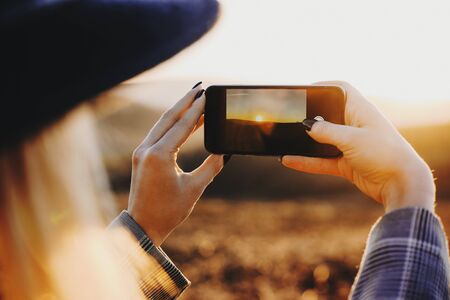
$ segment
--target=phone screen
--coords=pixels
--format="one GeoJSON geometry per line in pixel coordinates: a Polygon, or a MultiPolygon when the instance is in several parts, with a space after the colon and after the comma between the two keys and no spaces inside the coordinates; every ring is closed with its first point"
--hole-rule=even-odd
{"type": "Polygon", "coordinates": [[[307,91],[304,89],[295,90],[267,89],[226,89],[226,118],[228,122],[245,123],[258,126],[265,123],[282,123],[286,124],[302,122],[306,117],[307,91]]]}
{"type": "Polygon", "coordinates": [[[316,143],[306,132],[302,122],[306,118],[312,118],[319,116],[334,123],[342,123],[345,100],[345,93],[336,87],[300,86],[212,86],[206,92],[205,125],[205,145],[208,150],[214,153],[224,153],[270,155],[299,154],[313,156],[333,157],[339,155],[339,151],[333,146],[316,143]]]}

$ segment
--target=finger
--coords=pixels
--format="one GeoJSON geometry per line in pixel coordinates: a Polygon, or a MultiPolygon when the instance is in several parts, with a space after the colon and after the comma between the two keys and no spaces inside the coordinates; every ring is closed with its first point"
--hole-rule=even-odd
{"type": "Polygon", "coordinates": [[[195,179],[195,180],[202,188],[206,188],[206,187],[223,168],[223,155],[217,155],[213,154],[208,156],[206,160],[197,168],[193,172],[192,170],[191,174],[195,179]]]}
{"type": "Polygon", "coordinates": [[[173,127],[175,123],[179,120],[186,111],[192,104],[195,99],[195,95],[203,88],[199,84],[198,86],[189,91],[188,93],[173,106],[169,110],[165,111],[161,117],[153,127],[142,143],[150,146],[156,143],[169,129],[173,127]]]}
{"type": "MultiPolygon", "coordinates": [[[[341,88],[346,92],[347,98],[348,99],[358,98],[362,98],[362,100],[366,100],[365,99],[360,93],[357,89],[347,82],[343,81],[319,81],[321,82],[317,82],[313,83],[313,85],[320,86],[336,86],[341,88]]],[[[364,101],[367,102],[369,101],[364,101]]]]}
{"type": "Polygon", "coordinates": [[[338,159],[318,158],[298,156],[285,155],[287,156],[283,156],[281,161],[283,165],[289,168],[308,173],[315,174],[323,174],[339,176],[341,175],[339,169],[338,163],[338,159]]]}
{"type": "Polygon", "coordinates": [[[321,81],[313,84],[313,85],[326,86],[336,86],[340,87],[345,90],[346,94],[345,124],[350,125],[356,127],[364,127],[369,125],[380,126],[384,126],[388,123],[385,117],[381,111],[354,87],[350,84],[344,81],[321,81]]]}
{"type": "Polygon", "coordinates": [[[355,91],[357,92],[357,90],[349,83],[344,81],[334,80],[332,81],[320,81],[313,83],[313,85],[324,86],[338,86],[342,88],[346,91],[352,93],[355,91]]]}
{"type": "Polygon", "coordinates": [[[184,114],[157,143],[159,145],[163,148],[167,149],[174,150],[178,149],[186,140],[194,129],[202,114],[203,114],[205,102],[205,96],[203,95],[197,99],[192,105],[184,114]]]}
{"type": "Polygon", "coordinates": [[[362,129],[354,127],[344,125],[336,124],[325,121],[316,121],[312,126],[311,130],[307,132],[314,140],[320,143],[329,144],[333,145],[343,152],[347,149],[351,142],[357,140],[359,134],[362,129]]]}
{"type": "Polygon", "coordinates": [[[198,129],[203,126],[204,122],[204,115],[201,115],[193,131],[194,132],[198,129]]]}
{"type": "Polygon", "coordinates": [[[201,115],[194,128],[190,133],[188,138],[190,138],[190,136],[200,128],[203,126],[204,122],[204,115],[201,115]]]}

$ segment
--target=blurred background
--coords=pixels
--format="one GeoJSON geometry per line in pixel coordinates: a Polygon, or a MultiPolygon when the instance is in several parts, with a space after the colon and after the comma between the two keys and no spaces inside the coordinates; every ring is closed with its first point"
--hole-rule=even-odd
{"type": "MultiPolygon", "coordinates": [[[[105,161],[119,206],[125,208],[130,179],[131,153],[166,108],[172,105],[201,79],[205,88],[211,84],[306,84],[326,80],[344,80],[353,84],[385,113],[430,165],[434,171],[438,188],[438,211],[448,232],[450,228],[450,43],[450,4],[447,0],[403,1],[377,0],[303,1],[223,0],[220,20],[215,28],[197,43],[167,62],[121,85],[100,98],[115,98],[98,114],[99,138],[105,161]]],[[[208,189],[188,221],[175,231],[163,247],[193,283],[181,299],[346,299],[359,264],[371,225],[382,215],[382,208],[364,196],[344,180],[327,176],[302,174],[283,168],[275,157],[234,156],[208,189]]],[[[196,167],[207,155],[203,147],[203,133],[200,129],[182,150],[178,163],[187,171],[196,167]]]]}

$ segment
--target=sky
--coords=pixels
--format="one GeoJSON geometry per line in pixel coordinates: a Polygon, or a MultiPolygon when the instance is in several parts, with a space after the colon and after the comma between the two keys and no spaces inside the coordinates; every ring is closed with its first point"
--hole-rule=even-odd
{"type": "Polygon", "coordinates": [[[232,119],[263,122],[269,122],[292,123],[301,122],[306,118],[307,96],[306,90],[288,90],[266,89],[248,90],[250,89],[231,89],[226,91],[226,119],[232,119]]]}
{"type": "Polygon", "coordinates": [[[450,0],[429,0],[425,1],[409,0],[379,0],[375,1],[357,0],[316,0],[312,1],[290,0],[222,0],[221,5],[221,16],[215,27],[201,40],[171,59],[129,81],[133,83],[195,82],[202,79],[206,84],[224,83],[234,84],[305,84],[326,80],[344,80],[350,82],[377,104],[398,124],[407,125],[425,122],[450,122],[450,89],[450,0]]]}

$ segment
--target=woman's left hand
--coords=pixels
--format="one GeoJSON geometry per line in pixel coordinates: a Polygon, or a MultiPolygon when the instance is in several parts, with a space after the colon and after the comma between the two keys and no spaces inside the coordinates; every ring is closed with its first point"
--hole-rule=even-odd
{"type": "Polygon", "coordinates": [[[134,151],[132,161],[132,174],[131,187],[128,208],[129,213],[146,232],[155,245],[160,246],[171,232],[190,215],[193,208],[205,189],[223,167],[223,155],[211,155],[196,169],[189,173],[184,172],[177,164],[177,155],[180,148],[193,132],[203,124],[203,115],[205,103],[205,97],[200,85],[191,90],[177,103],[171,108],[165,112],[143,141],[134,151]],[[194,99],[198,93],[202,93],[200,97],[194,99]]]}

